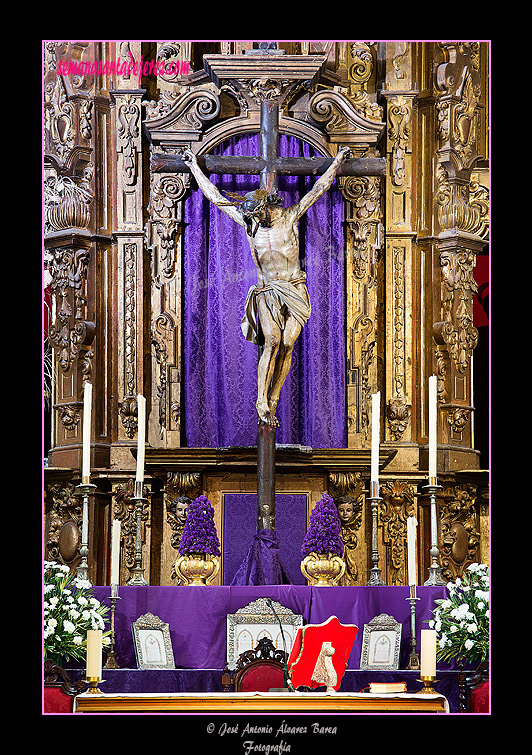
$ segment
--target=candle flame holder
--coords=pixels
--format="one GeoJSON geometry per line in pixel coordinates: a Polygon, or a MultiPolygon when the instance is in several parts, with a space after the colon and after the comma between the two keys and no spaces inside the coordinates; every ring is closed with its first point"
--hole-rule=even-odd
{"type": "Polygon", "coordinates": [[[432,685],[438,682],[435,676],[421,676],[417,681],[423,682],[424,686],[419,692],[419,694],[439,694],[432,685]]]}
{"type": "Polygon", "coordinates": [[[104,668],[109,669],[118,669],[120,667],[117,661],[115,648],[116,646],[115,619],[116,601],[121,599],[118,593],[118,585],[113,584],[111,587],[111,594],[110,598],[111,606],[110,635],[111,643],[107,655],[107,659],[104,668]]]}
{"type": "Polygon", "coordinates": [[[130,500],[134,506],[136,515],[135,559],[135,566],[132,572],[134,576],[128,581],[128,585],[145,586],[149,584],[144,577],[144,569],[142,566],[142,516],[144,504],[149,500],[143,496],[143,481],[135,480],[135,494],[130,500]]]}
{"type": "Polygon", "coordinates": [[[89,552],[88,543],[88,514],[89,496],[96,490],[96,485],[92,484],[84,477],[82,483],[77,486],[76,490],[82,497],[82,540],[79,552],[81,559],[76,571],[76,576],[81,579],[89,581],[89,573],[88,556],[89,552]]]}
{"type": "Polygon", "coordinates": [[[416,636],[416,601],[420,599],[416,595],[416,585],[409,585],[409,597],[405,599],[410,602],[411,617],[411,641],[410,639],[411,649],[408,663],[406,668],[410,670],[420,670],[420,658],[416,649],[417,645],[416,636]]]}
{"type": "Polygon", "coordinates": [[[382,499],[379,495],[379,490],[378,481],[370,481],[370,496],[368,499],[371,505],[372,519],[372,567],[370,571],[370,578],[365,585],[370,586],[385,586],[385,582],[381,579],[381,570],[378,565],[379,561],[378,544],[378,512],[379,504],[382,499]]]}
{"type": "Polygon", "coordinates": [[[106,681],[100,678],[102,677],[88,677],[84,680],[89,684],[89,688],[87,691],[88,694],[105,694],[99,689],[98,684],[106,681]]]}
{"type": "Polygon", "coordinates": [[[429,577],[424,584],[426,586],[445,586],[446,582],[441,578],[441,567],[438,562],[439,555],[438,540],[438,531],[437,508],[436,495],[438,490],[442,490],[442,487],[438,485],[436,477],[429,477],[429,483],[424,489],[428,492],[431,502],[431,546],[430,550],[431,562],[429,569],[429,577]]]}

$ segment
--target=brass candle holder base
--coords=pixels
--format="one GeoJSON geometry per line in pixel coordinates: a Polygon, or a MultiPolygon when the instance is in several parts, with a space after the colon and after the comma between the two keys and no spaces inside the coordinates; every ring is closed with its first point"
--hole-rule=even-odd
{"type": "Polygon", "coordinates": [[[417,681],[423,682],[424,686],[419,692],[419,694],[438,694],[438,692],[434,689],[433,684],[438,682],[435,676],[421,676],[417,681]]]}
{"type": "Polygon", "coordinates": [[[100,677],[89,677],[84,680],[89,684],[89,688],[87,691],[88,694],[105,694],[98,688],[98,684],[104,682],[100,677]]]}

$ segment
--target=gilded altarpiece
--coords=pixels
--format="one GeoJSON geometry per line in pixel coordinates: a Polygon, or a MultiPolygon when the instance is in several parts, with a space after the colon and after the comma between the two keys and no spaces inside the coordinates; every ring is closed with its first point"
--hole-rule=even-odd
{"type": "MultiPolygon", "coordinates": [[[[95,387],[92,436],[92,480],[98,488],[90,503],[94,530],[89,546],[93,582],[104,585],[109,579],[109,534],[113,517],[122,523],[121,580],[126,585],[134,566],[135,523],[132,503],[137,433],[137,393],[147,397],[146,501],[141,514],[143,568],[150,584],[177,584],[173,573],[186,501],[203,492],[213,503],[217,528],[223,541],[224,495],[257,491],[253,454],[182,447],[183,353],[183,262],[184,204],[194,180],[188,174],[153,171],[152,154],[180,155],[185,147],[202,156],[231,136],[259,131],[260,105],[255,93],[266,84],[235,79],[220,82],[207,75],[203,55],[241,56],[253,52],[253,42],[126,42],[44,43],[45,259],[53,295],[53,323],[48,337],[53,350],[52,435],[46,473],[46,555],[75,567],[78,558],[80,510],[74,487],[80,481],[83,384],[89,379],[95,387]],[[173,61],[181,73],[141,76],[106,73],[67,76],[59,72],[59,61],[138,61],[173,61]]],[[[307,495],[307,515],[326,490],[345,513],[342,530],[350,563],[343,583],[365,585],[371,568],[371,517],[366,499],[371,438],[371,394],[381,391],[381,502],[378,520],[379,563],[386,585],[405,584],[406,517],[414,515],[420,524],[418,572],[421,585],[429,560],[429,504],[424,492],[428,463],[427,379],[438,374],[440,496],[438,500],[441,563],[445,579],[456,577],[472,560],[487,560],[488,495],[475,448],[472,373],[477,336],[473,321],[475,256],[485,252],[488,243],[487,42],[278,42],[289,57],[321,56],[325,62],[320,80],[311,87],[298,84],[280,114],[279,131],[307,142],[322,155],[333,158],[341,146],[349,146],[353,157],[384,157],[386,176],[345,176],[338,179],[345,209],[346,313],[346,449],[313,449],[311,461],[287,450],[278,458],[277,491],[307,495]]]]}

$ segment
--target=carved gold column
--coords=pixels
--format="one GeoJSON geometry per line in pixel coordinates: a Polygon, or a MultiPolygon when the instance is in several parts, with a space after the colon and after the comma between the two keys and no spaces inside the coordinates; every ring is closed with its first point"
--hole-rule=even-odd
{"type": "Polygon", "coordinates": [[[46,42],[44,59],[44,231],[45,261],[51,277],[50,285],[53,295],[53,322],[49,332],[49,342],[53,349],[53,393],[52,444],[49,465],[79,470],[81,462],[81,410],[84,383],[90,379],[99,398],[94,407],[91,437],[92,466],[104,466],[108,459],[110,438],[107,414],[108,361],[105,357],[108,321],[106,314],[107,261],[111,243],[111,193],[109,189],[109,151],[102,148],[102,135],[109,132],[109,101],[105,78],[87,72],[76,74],[68,71],[68,64],[87,64],[88,68],[101,56],[101,43],[71,42],[46,42]]]}
{"type": "Polygon", "coordinates": [[[484,156],[481,151],[481,113],[482,109],[481,60],[479,42],[438,44],[443,58],[436,71],[438,98],[436,103],[437,121],[436,214],[437,242],[435,246],[433,304],[434,371],[438,373],[439,441],[444,447],[440,467],[445,470],[478,468],[478,461],[474,449],[473,425],[472,356],[478,341],[478,333],[473,323],[473,300],[478,288],[473,275],[477,254],[484,248],[485,242],[482,236],[486,221],[487,207],[475,200],[472,190],[472,175],[474,167],[484,156]]]}
{"type": "MultiPolygon", "coordinates": [[[[134,468],[135,460],[129,449],[134,446],[137,430],[137,393],[146,396],[148,418],[150,413],[150,399],[146,394],[145,375],[145,353],[149,351],[145,330],[146,319],[144,290],[147,265],[144,244],[142,122],[141,103],[145,91],[139,88],[138,77],[132,73],[117,77],[115,88],[111,92],[113,103],[113,125],[116,141],[116,274],[117,278],[116,297],[116,319],[115,346],[117,381],[118,405],[117,429],[118,443],[112,448],[117,462],[123,469],[134,468]]],[[[132,56],[133,61],[138,62],[141,56],[141,42],[124,42],[116,46],[124,60],[132,56]]]]}
{"type": "Polygon", "coordinates": [[[386,75],[382,95],[386,103],[386,149],[388,164],[386,179],[386,222],[385,281],[385,347],[382,354],[385,367],[385,443],[399,448],[394,464],[401,469],[416,469],[418,460],[418,450],[413,438],[411,416],[414,397],[417,392],[413,322],[415,315],[414,241],[416,236],[413,197],[414,187],[412,154],[416,112],[414,106],[417,95],[414,82],[411,44],[402,41],[386,43],[386,75]]]}

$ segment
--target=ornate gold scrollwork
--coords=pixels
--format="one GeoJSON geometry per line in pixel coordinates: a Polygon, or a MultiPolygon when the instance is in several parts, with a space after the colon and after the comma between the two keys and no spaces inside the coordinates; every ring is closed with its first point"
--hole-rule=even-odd
{"type": "Polygon", "coordinates": [[[478,560],[478,550],[480,542],[479,523],[479,516],[477,510],[477,487],[471,483],[451,491],[452,499],[441,506],[440,511],[442,577],[447,581],[453,581],[462,574],[468,565],[478,560]]]}
{"type": "Polygon", "coordinates": [[[81,543],[81,536],[80,529],[82,516],[81,507],[81,497],[76,493],[75,486],[71,483],[56,482],[48,486],[46,492],[46,499],[52,502],[49,511],[49,523],[46,546],[49,558],[61,563],[72,564],[79,552],[79,547],[81,543]]]}
{"type": "MultiPolygon", "coordinates": [[[[123,543],[123,565],[131,571],[135,568],[135,556],[137,521],[136,517],[135,504],[132,500],[134,496],[135,481],[132,478],[124,483],[117,484],[113,486],[113,518],[121,521],[121,540],[123,543]]],[[[149,500],[144,500],[141,516],[141,522],[145,523],[149,519],[150,505],[149,500]]],[[[147,488],[143,487],[142,497],[147,499],[147,488]]]]}
{"type": "Polygon", "coordinates": [[[411,484],[400,480],[388,481],[381,485],[380,490],[383,500],[381,507],[381,520],[383,524],[384,541],[387,545],[387,553],[389,584],[394,585],[406,584],[405,564],[407,563],[406,552],[406,528],[407,518],[415,514],[414,490],[411,484]]]}
{"type": "Polygon", "coordinates": [[[83,345],[87,346],[92,343],[95,333],[95,325],[85,319],[87,306],[86,281],[88,265],[90,260],[90,252],[85,249],[68,249],[55,249],[51,251],[52,262],[49,268],[52,276],[50,287],[56,298],[56,319],[49,331],[49,340],[53,347],[58,350],[57,360],[62,370],[66,372],[70,370],[74,361],[83,345]]]}

